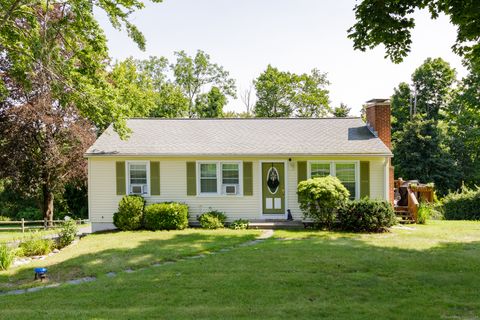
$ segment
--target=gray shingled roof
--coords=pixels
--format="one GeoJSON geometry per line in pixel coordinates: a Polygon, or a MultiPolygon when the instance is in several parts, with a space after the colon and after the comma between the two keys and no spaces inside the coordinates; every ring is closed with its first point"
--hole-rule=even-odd
{"type": "Polygon", "coordinates": [[[285,119],[260,119],[131,119],[127,121],[127,125],[133,132],[127,140],[121,140],[111,126],[106,130],[86,152],[86,156],[103,155],[129,155],[184,156],[204,155],[206,156],[237,155],[253,156],[258,155],[337,155],[341,154],[356,155],[391,155],[391,151],[387,148],[381,140],[373,135],[360,118],[285,119]]]}

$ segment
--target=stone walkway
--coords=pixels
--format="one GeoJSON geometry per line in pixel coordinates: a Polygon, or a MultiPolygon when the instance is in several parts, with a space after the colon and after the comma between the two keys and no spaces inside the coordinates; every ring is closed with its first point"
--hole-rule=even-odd
{"type": "MultiPolygon", "coordinates": [[[[116,277],[120,273],[131,273],[135,272],[142,271],[153,268],[168,265],[175,264],[183,261],[195,259],[201,259],[211,255],[219,254],[228,252],[238,247],[245,247],[255,245],[260,243],[273,236],[274,232],[273,230],[263,230],[262,234],[255,239],[247,242],[242,243],[236,246],[224,248],[209,253],[190,256],[173,261],[167,261],[159,263],[152,264],[151,266],[142,268],[134,269],[129,268],[119,272],[109,272],[105,275],[110,278],[116,277]]],[[[0,296],[9,295],[18,295],[27,293],[32,292],[36,292],[45,289],[58,287],[63,284],[67,284],[76,285],[84,283],[91,282],[97,280],[97,278],[92,276],[93,277],[86,277],[74,279],[59,283],[53,283],[48,285],[22,289],[0,292],[0,296]]]]}

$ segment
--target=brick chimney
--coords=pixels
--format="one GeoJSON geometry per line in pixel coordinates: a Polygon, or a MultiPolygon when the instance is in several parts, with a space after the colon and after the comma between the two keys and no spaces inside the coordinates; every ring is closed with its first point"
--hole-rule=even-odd
{"type": "Polygon", "coordinates": [[[372,131],[382,140],[389,149],[391,149],[391,120],[390,101],[387,99],[372,99],[367,102],[366,114],[367,124],[372,131]]]}
{"type": "MultiPolygon", "coordinates": [[[[368,101],[367,100],[366,115],[367,125],[372,132],[381,139],[384,143],[390,150],[392,149],[391,140],[391,118],[390,101],[387,99],[373,99],[368,101]]],[[[388,159],[388,171],[389,185],[388,189],[389,199],[393,206],[394,200],[394,169],[391,163],[390,159],[388,159]]]]}

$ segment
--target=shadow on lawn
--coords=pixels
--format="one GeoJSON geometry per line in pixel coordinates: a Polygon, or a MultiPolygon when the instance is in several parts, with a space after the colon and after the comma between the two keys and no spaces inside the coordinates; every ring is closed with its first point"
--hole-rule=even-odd
{"type": "MultiPolygon", "coordinates": [[[[26,316],[38,313],[43,307],[41,300],[55,300],[55,304],[49,306],[49,316],[55,317],[76,315],[80,318],[156,318],[160,315],[164,318],[295,318],[370,319],[420,319],[462,318],[477,319],[480,312],[480,301],[477,296],[480,285],[480,242],[460,243],[445,243],[422,251],[371,245],[363,241],[346,237],[331,239],[322,237],[299,240],[280,240],[270,239],[250,247],[239,248],[232,252],[168,266],[163,269],[150,269],[144,272],[120,275],[111,279],[102,279],[80,287],[69,286],[16,297],[0,297],[5,303],[6,316],[26,316]],[[57,298],[66,297],[75,293],[75,299],[57,298]],[[100,313],[108,308],[108,313],[100,313]]],[[[102,263],[108,263],[110,254],[115,252],[106,251],[100,254],[102,263]]],[[[96,255],[85,259],[88,264],[100,258],[96,255]]],[[[141,246],[161,245],[156,241],[148,241],[141,246]]],[[[69,261],[55,268],[70,267],[69,261]]]]}
{"type": "MultiPolygon", "coordinates": [[[[40,285],[38,281],[33,281],[33,268],[40,266],[48,267],[48,277],[50,282],[59,282],[89,276],[97,277],[110,272],[119,272],[128,269],[134,269],[151,266],[153,264],[168,261],[174,261],[181,258],[217,250],[229,246],[233,246],[253,239],[255,235],[250,234],[240,235],[226,235],[199,233],[177,234],[168,239],[151,239],[140,241],[137,247],[131,248],[116,248],[90,253],[82,254],[60,262],[51,264],[48,260],[35,262],[12,270],[8,273],[0,273],[0,291],[6,291],[18,288],[40,285]]],[[[102,241],[87,238],[80,241],[80,245],[93,245],[81,243],[85,241],[102,241]]],[[[66,250],[75,250],[75,246],[66,250]]],[[[50,260],[59,256],[51,256],[50,260]]],[[[59,255],[69,253],[63,252],[59,255]]],[[[126,241],[129,239],[120,239],[126,241]]]]}

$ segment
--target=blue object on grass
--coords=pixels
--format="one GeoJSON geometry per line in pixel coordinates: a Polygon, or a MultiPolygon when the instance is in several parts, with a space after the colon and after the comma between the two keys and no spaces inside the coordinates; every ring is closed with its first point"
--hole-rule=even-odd
{"type": "Polygon", "coordinates": [[[35,273],[35,277],[34,280],[36,280],[40,279],[42,281],[46,278],[47,268],[34,268],[35,273]]]}

